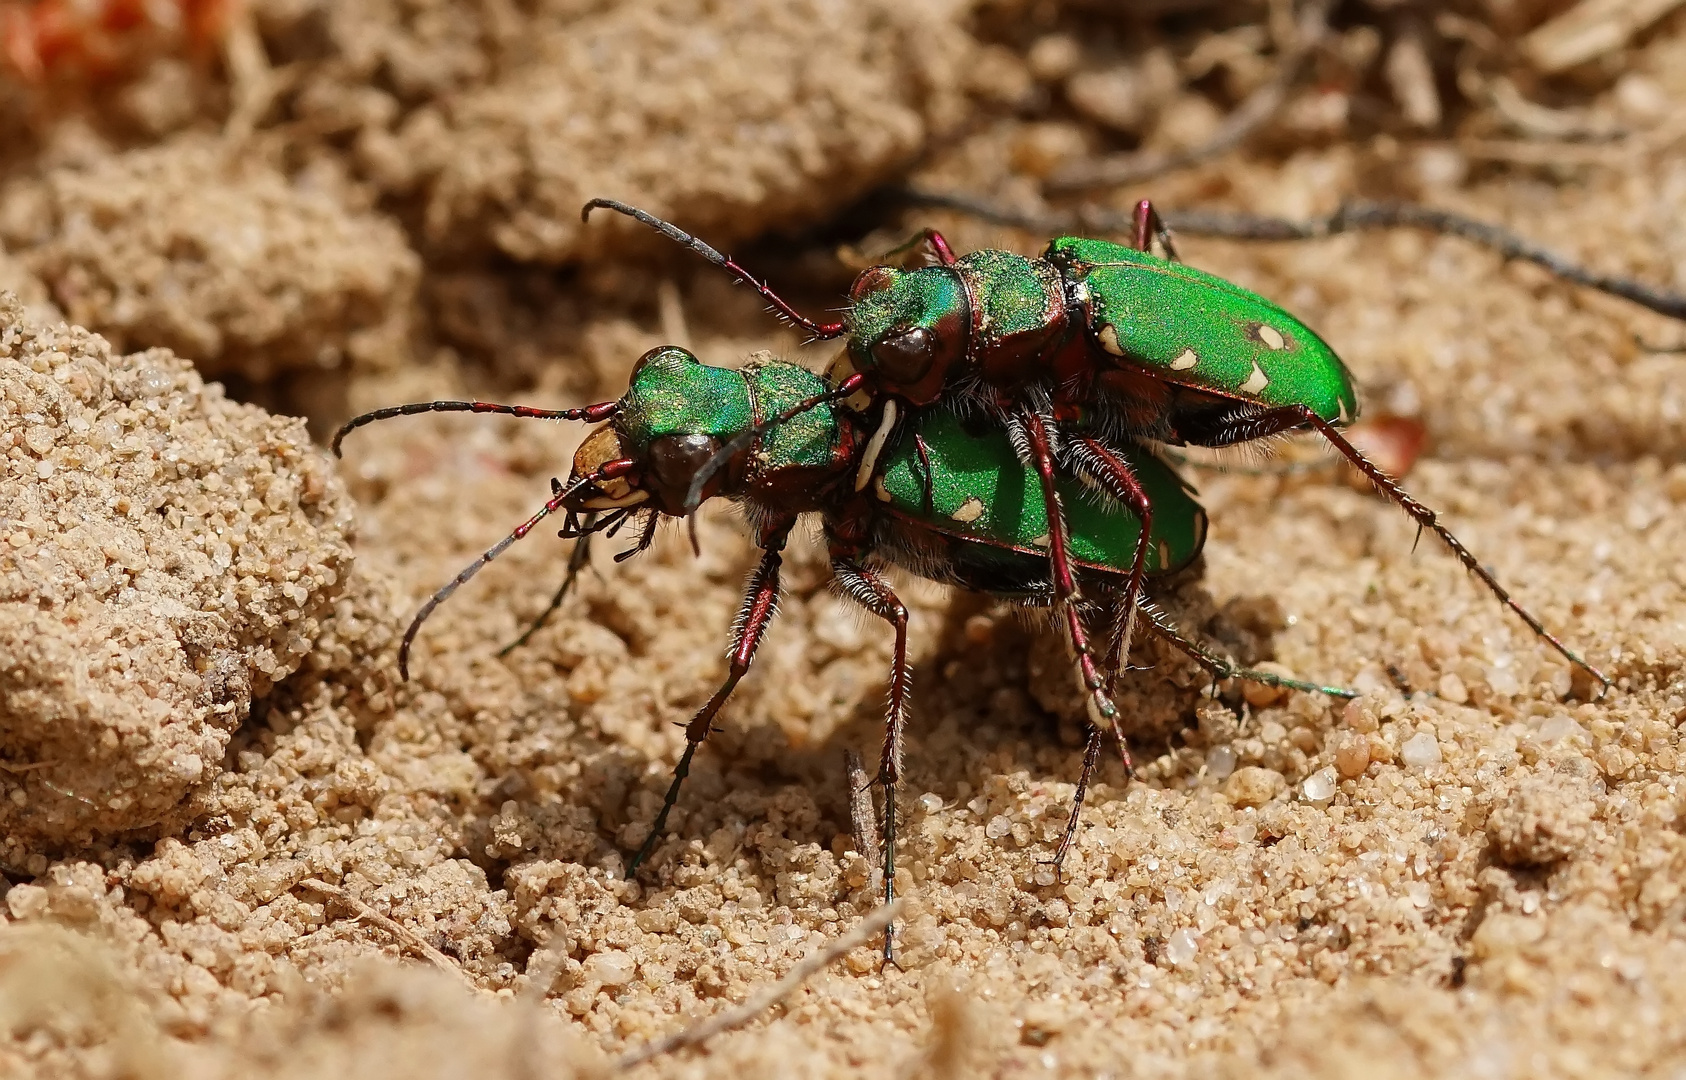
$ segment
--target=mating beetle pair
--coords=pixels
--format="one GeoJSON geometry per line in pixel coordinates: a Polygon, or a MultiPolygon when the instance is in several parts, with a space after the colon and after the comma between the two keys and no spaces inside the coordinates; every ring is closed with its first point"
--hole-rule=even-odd
{"type": "Polygon", "coordinates": [[[1142,440],[1219,447],[1296,430],[1315,429],[1426,529],[1433,530],[1498,597],[1566,658],[1606,681],[1516,603],[1430,512],[1354,449],[1337,430],[1358,412],[1350,377],[1330,348],[1294,317],[1254,293],[1146,250],[1154,236],[1175,256],[1149,204],[1137,207],[1134,247],[1072,238],[1056,239],[1040,260],[988,250],[956,258],[936,232],[921,237],[935,264],[915,269],[871,267],[856,281],[845,322],[814,324],[713,248],[640,210],[599,200],[654,226],[741,277],[818,338],[848,337],[847,349],[827,379],[785,362],[765,361],[739,371],[708,367],[677,347],[654,350],[639,363],[623,398],[577,409],[547,410],[473,402],[432,402],[381,410],[352,420],[337,436],[372,420],[425,411],[476,411],[540,418],[607,421],[582,444],[570,478],[539,511],[425,604],[405,636],[400,665],[423,618],[472,574],[551,513],[566,513],[563,535],[583,538],[641,520],[636,553],[649,545],[660,516],[688,517],[708,496],[728,496],[747,507],[763,556],[750,581],[734,636],[729,676],[687,727],[687,745],[653,829],[628,869],[635,869],[659,839],[695,751],[751,661],[774,611],[783,546],[798,515],[821,513],[840,590],[895,627],[896,645],[879,778],[885,794],[886,892],[892,887],[897,783],[908,692],[906,611],[879,572],[884,563],[1015,602],[1053,608],[1066,631],[1087,696],[1091,725],[1074,806],[1055,861],[1068,850],[1105,727],[1119,728],[1107,681],[1125,662],[1137,613],[1219,677],[1240,676],[1348,696],[1345,691],[1243,672],[1189,644],[1142,601],[1145,581],[1192,562],[1205,538],[1205,512],[1142,440]],[[1085,616],[1111,615],[1113,649],[1103,668],[1094,658],[1085,616]]]}
{"type": "MultiPolygon", "coordinates": [[[[883,788],[887,892],[893,887],[896,795],[911,677],[907,656],[907,611],[881,573],[886,564],[1028,607],[1045,607],[1056,599],[1046,552],[1050,528],[1037,475],[1023,466],[1002,425],[939,406],[920,412],[886,443],[838,400],[841,390],[805,368],[765,357],[737,370],[707,366],[683,349],[666,345],[641,357],[622,398],[578,409],[548,410],[474,402],[431,402],[379,410],[351,421],[336,437],[374,420],[427,411],[491,412],[538,418],[604,421],[580,444],[569,476],[540,511],[464,570],[416,615],[400,649],[402,668],[417,628],[438,603],[551,513],[567,515],[562,535],[585,539],[639,518],[634,554],[650,545],[659,518],[691,516],[690,493],[716,454],[749,432],[764,432],[703,480],[703,497],[727,497],[745,507],[763,554],[749,581],[734,632],[727,678],[687,725],[687,744],[659,815],[628,870],[636,869],[660,839],[693,757],[733,689],[747,672],[774,613],[785,543],[800,514],[821,515],[833,577],[842,593],[893,626],[896,635],[878,783],[883,788]]],[[[1077,615],[1116,608],[1128,583],[1144,524],[1131,510],[1084,490],[1085,475],[1057,478],[1075,575],[1088,598],[1077,615]]],[[[1130,442],[1113,457],[1135,474],[1157,508],[1147,540],[1146,576],[1170,576],[1193,562],[1205,544],[1206,514],[1169,466],[1143,447],[1130,442]]],[[[1220,679],[1238,678],[1349,697],[1351,692],[1237,667],[1190,642],[1159,613],[1145,608],[1154,630],[1220,679]]],[[[1103,729],[1091,725],[1074,804],[1054,861],[1064,859],[1100,750],[1103,729]]]]}

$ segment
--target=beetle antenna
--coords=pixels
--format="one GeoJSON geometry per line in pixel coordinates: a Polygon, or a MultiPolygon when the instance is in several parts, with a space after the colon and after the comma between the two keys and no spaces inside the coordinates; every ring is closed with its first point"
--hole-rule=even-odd
{"type": "Polygon", "coordinates": [[[654,229],[730,273],[759,293],[782,316],[801,326],[819,340],[828,340],[842,336],[848,327],[842,322],[818,323],[796,311],[790,304],[733,260],[698,238],[654,215],[625,203],[605,198],[593,198],[584,205],[581,212],[582,221],[588,220],[592,210],[599,208],[609,209],[630,217],[654,229]]]}
{"type": "Polygon", "coordinates": [[[865,381],[864,374],[854,373],[832,390],[802,400],[727,441],[698,471],[687,492],[684,509],[687,514],[695,510],[702,500],[702,492],[708,481],[739,453],[748,448],[774,428],[821,405],[846,398],[856,392],[865,381]]]}
{"type": "Polygon", "coordinates": [[[402,681],[409,681],[408,659],[411,646],[421,626],[432,613],[460,587],[467,582],[485,566],[526,535],[543,519],[562,507],[567,499],[590,484],[624,475],[636,465],[631,459],[617,459],[605,463],[593,472],[560,489],[553,485],[553,496],[531,517],[463,569],[449,582],[425,602],[409,625],[401,641],[398,653],[398,665],[402,681]]]}
{"type": "MultiPolygon", "coordinates": [[[[572,590],[580,574],[590,561],[590,540],[592,533],[599,531],[598,516],[590,512],[575,528],[577,539],[571,552],[564,578],[545,609],[531,622],[520,636],[500,650],[497,655],[501,658],[526,644],[532,636],[545,626],[551,616],[561,607],[567,596],[572,590]]],[[[553,479],[553,494],[561,491],[561,484],[553,479]]],[[[630,511],[622,509],[613,512],[623,514],[630,511]]]]}
{"type": "Polygon", "coordinates": [[[342,440],[353,430],[381,420],[430,412],[467,412],[497,414],[536,419],[602,421],[615,415],[619,409],[619,402],[602,402],[578,408],[557,410],[475,401],[460,401],[440,400],[382,408],[351,418],[336,431],[330,444],[334,456],[340,456],[342,440]]]}

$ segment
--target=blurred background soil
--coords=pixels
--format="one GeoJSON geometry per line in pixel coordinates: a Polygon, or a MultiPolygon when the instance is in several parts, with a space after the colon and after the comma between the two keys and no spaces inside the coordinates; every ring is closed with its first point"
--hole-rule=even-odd
{"type": "MultiPolygon", "coordinates": [[[[642,351],[671,340],[724,364],[762,348],[824,364],[744,289],[626,220],[577,216],[599,194],[645,206],[736,252],[814,313],[834,308],[863,260],[934,224],[957,246],[1037,250],[1046,238],[897,202],[900,186],[973,195],[1020,212],[1216,208],[1308,218],[1356,197],[1423,201],[1501,223],[1597,269],[1686,286],[1686,17],[1669,0],[1157,0],[1120,6],[1075,0],[459,0],[199,0],[149,4],[0,3],[0,285],[18,298],[0,309],[0,1059],[8,1072],[94,1077],[606,1075],[616,1055],[742,1000],[871,910],[879,883],[850,838],[844,749],[876,750],[890,640],[827,590],[824,553],[806,539],[789,558],[784,610],[698,761],[653,863],[630,883],[623,862],[654,819],[690,713],[715,687],[752,547],[730,511],[705,513],[696,557],[678,529],[625,565],[602,556],[551,624],[500,658],[560,582],[568,548],[542,530],[482,574],[426,624],[401,684],[395,642],[420,601],[540,504],[582,433],[577,427],[430,415],[360,430],[336,464],[320,439],[356,410],[443,395],[564,405],[617,396],[642,351]]],[[[1203,571],[1167,600],[1182,623],[1239,658],[1364,691],[1355,703],[1205,682],[1187,663],[1145,649],[1122,691],[1141,777],[1107,759],[1061,881],[1047,870],[1081,760],[1080,723],[1059,641],[1035,620],[907,579],[918,665],[897,880],[909,902],[896,969],[861,947],[749,1028],[641,1068],[661,1075],[1526,1076],[1674,1075],[1686,1062],[1686,848],[1679,725],[1686,721],[1686,327],[1449,238],[1399,230],[1268,245],[1183,237],[1185,258],[1283,301],[1337,347],[1362,383],[1366,409],[1419,421],[1429,444],[1408,482],[1529,607],[1616,680],[1600,698],[1394,510],[1330,468],[1190,470],[1213,520],[1203,571]]]]}

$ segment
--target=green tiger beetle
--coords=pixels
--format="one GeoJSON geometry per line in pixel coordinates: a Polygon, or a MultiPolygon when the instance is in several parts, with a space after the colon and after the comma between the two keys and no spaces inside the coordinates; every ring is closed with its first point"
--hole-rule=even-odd
{"type": "MultiPolygon", "coordinates": [[[[459,573],[421,608],[403,637],[398,662],[407,679],[408,650],[424,618],[474,574],[553,512],[566,514],[562,535],[584,540],[638,518],[636,544],[620,558],[648,548],[661,517],[690,518],[700,477],[702,500],[721,495],[744,508],[762,552],[734,626],[727,678],[686,726],[687,742],[658,815],[627,871],[633,874],[659,841],[695,754],[728,697],[747,672],[775,611],[784,546],[800,515],[819,513],[838,591],[893,627],[895,639],[878,783],[884,796],[885,900],[893,898],[896,798],[911,677],[907,656],[908,611],[882,576],[886,565],[1029,607],[1047,607],[1058,599],[1046,552],[1052,521],[1046,511],[1041,477],[1024,466],[1005,429],[985,415],[969,419],[944,407],[921,412],[891,443],[871,446],[876,437],[841,400],[857,390],[852,379],[835,385],[803,367],[767,358],[735,370],[704,365],[684,349],[666,345],[641,357],[620,400],[557,411],[480,402],[435,401],[382,409],[354,418],[335,435],[333,447],[354,427],[400,415],[461,411],[601,422],[580,445],[567,482],[553,481],[553,496],[534,515],[459,573]],[[764,434],[729,455],[725,467],[702,473],[746,431],[764,434]]],[[[1086,588],[1083,614],[1117,602],[1131,582],[1142,533],[1148,533],[1143,572],[1149,579],[1173,575],[1197,559],[1206,537],[1206,514],[1171,468],[1137,443],[1116,450],[1097,444],[1084,452],[1077,475],[1059,475],[1054,484],[1065,508],[1073,574],[1086,588]],[[1130,507],[1089,490],[1088,462],[1130,471],[1157,509],[1149,531],[1130,507]]],[[[1218,679],[1239,678],[1348,698],[1355,693],[1237,667],[1184,638],[1161,613],[1143,604],[1149,626],[1218,679]]],[[[1082,769],[1068,822],[1052,861],[1057,868],[1068,852],[1101,747],[1104,729],[1090,717],[1082,769]]]]}
{"type": "Polygon", "coordinates": [[[1075,237],[1055,237],[1037,259],[988,248],[957,257],[941,234],[928,228],[897,252],[924,248],[928,264],[909,270],[886,264],[866,268],[853,283],[844,319],[820,323],[804,316],[732,259],[669,223],[625,203],[595,198],[581,212],[609,208],[654,228],[749,284],[780,314],[820,340],[845,338],[846,347],[832,374],[882,403],[880,431],[894,429],[902,406],[916,410],[942,400],[976,403],[1004,424],[1021,458],[1038,476],[1050,526],[1047,550],[1054,590],[1088,692],[1092,717],[1116,722],[1117,713],[1098,674],[1074,603],[1080,598],[1056,477],[1060,471],[1083,470],[1145,522],[1132,561],[1107,668],[1116,673],[1126,658],[1153,532],[1154,502],[1126,460],[1096,460],[1089,449],[1131,439],[1218,448],[1295,432],[1316,431],[1418,524],[1441,539],[1461,563],[1541,639],[1607,687],[1611,683],[1518,603],[1430,510],[1363,454],[1337,430],[1358,417],[1353,378],[1335,352],[1309,327],[1276,304],[1229,281],[1179,262],[1169,232],[1147,199],[1134,208],[1132,246],[1075,237]],[[1167,257],[1151,252],[1156,237],[1167,257]]]}

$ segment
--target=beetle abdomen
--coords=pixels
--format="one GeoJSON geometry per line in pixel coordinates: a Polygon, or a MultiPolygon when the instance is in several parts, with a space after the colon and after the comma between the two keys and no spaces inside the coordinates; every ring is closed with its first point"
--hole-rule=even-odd
{"type": "Polygon", "coordinates": [[[1089,239],[1061,238],[1050,243],[1047,257],[1061,268],[1084,307],[1087,330],[1101,351],[1150,371],[1156,377],[1268,406],[1306,405],[1328,422],[1345,423],[1357,415],[1357,403],[1350,374],[1334,351],[1305,324],[1269,300],[1212,274],[1120,245],[1089,239]]]}
{"type": "MultiPolygon", "coordinates": [[[[1019,460],[1003,430],[993,425],[972,432],[946,409],[929,412],[883,459],[883,471],[874,484],[875,499],[894,515],[931,531],[1045,559],[1048,541],[1047,510],[1036,475],[1019,460]],[[923,455],[912,437],[915,433],[926,443],[923,455]]],[[[1206,515],[1168,466],[1146,451],[1131,445],[1123,451],[1155,508],[1147,571],[1158,576],[1186,567],[1199,553],[1206,533],[1206,515]]],[[[1116,574],[1129,573],[1142,523],[1131,510],[1098,496],[1073,477],[1062,476],[1058,482],[1066,515],[1073,561],[1086,568],[1116,574]]]]}

